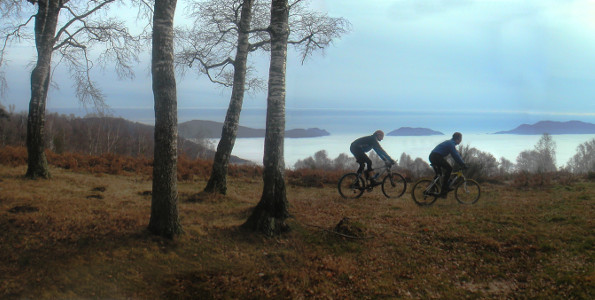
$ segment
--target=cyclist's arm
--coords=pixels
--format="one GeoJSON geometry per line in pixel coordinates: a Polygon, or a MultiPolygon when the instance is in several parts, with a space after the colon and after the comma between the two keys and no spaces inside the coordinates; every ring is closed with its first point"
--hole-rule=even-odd
{"type": "Polygon", "coordinates": [[[456,149],[455,145],[453,143],[450,151],[451,155],[455,161],[456,162],[460,165],[463,166],[465,166],[465,163],[459,153],[456,149]]]}
{"type": "Polygon", "coordinates": [[[393,161],[392,159],[380,145],[377,140],[373,148],[380,158],[384,161],[393,161]]]}

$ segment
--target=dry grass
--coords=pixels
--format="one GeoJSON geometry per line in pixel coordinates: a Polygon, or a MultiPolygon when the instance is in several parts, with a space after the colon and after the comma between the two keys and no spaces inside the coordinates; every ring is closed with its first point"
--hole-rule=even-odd
{"type": "Polygon", "coordinates": [[[495,298],[592,299],[594,291],[594,219],[595,181],[576,182],[570,186],[553,185],[549,188],[523,188],[484,184],[480,201],[474,206],[461,206],[450,196],[428,208],[416,207],[408,194],[398,200],[385,199],[379,188],[357,200],[340,199],[334,185],[327,184],[314,188],[288,185],[292,232],[277,238],[270,239],[238,229],[260,198],[262,184],[260,176],[230,178],[228,196],[208,196],[197,194],[205,184],[201,178],[179,182],[181,220],[185,233],[173,242],[149,235],[145,230],[149,220],[151,180],[147,175],[115,175],[80,173],[52,167],[52,179],[33,181],[24,179],[25,167],[0,165],[0,298],[54,299],[58,298],[209,299],[315,298],[321,299],[430,298],[456,299],[465,298],[495,298]],[[346,239],[330,232],[343,217],[349,217],[364,231],[365,239],[346,239]]]}

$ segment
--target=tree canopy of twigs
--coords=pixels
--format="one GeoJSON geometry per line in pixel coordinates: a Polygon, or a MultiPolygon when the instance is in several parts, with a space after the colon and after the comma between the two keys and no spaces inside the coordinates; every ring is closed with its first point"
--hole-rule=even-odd
{"type": "MultiPolygon", "coordinates": [[[[92,71],[97,67],[103,68],[113,65],[116,75],[120,78],[134,78],[133,66],[138,62],[138,55],[142,48],[141,40],[138,35],[131,33],[126,23],[110,14],[108,8],[125,4],[123,0],[62,0],[57,30],[52,40],[53,65],[54,70],[61,65],[65,65],[69,72],[76,95],[85,107],[90,106],[100,110],[106,107],[103,94],[92,77],[92,71]]],[[[0,72],[6,63],[6,56],[10,51],[10,46],[15,43],[27,43],[34,44],[35,35],[33,30],[36,7],[39,1],[29,0],[25,1],[11,0],[1,0],[0,5],[0,14],[2,18],[0,25],[0,72]]],[[[5,74],[0,73],[0,82],[5,82],[5,74]]]]}
{"type": "MultiPolygon", "coordinates": [[[[193,0],[188,8],[189,16],[193,21],[191,28],[179,28],[177,35],[178,51],[176,57],[177,69],[184,74],[189,68],[206,75],[210,81],[230,88],[233,84],[233,67],[238,35],[241,7],[244,0],[193,0]]],[[[351,25],[345,18],[333,18],[324,13],[312,10],[309,6],[308,1],[300,0],[290,3],[289,27],[290,31],[288,43],[298,52],[303,63],[317,51],[323,52],[327,48],[337,39],[351,30],[351,25]]],[[[261,50],[266,52],[270,51],[270,36],[269,32],[270,12],[270,0],[255,0],[252,11],[252,20],[250,28],[250,52],[255,52],[261,50]]],[[[247,90],[264,88],[264,81],[254,76],[253,68],[248,67],[247,90]]]]}

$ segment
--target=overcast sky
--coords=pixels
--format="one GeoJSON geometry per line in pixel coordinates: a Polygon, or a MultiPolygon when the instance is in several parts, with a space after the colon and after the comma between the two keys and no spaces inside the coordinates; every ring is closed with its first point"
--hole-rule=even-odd
{"type": "MultiPolygon", "coordinates": [[[[301,65],[298,57],[290,55],[287,73],[287,108],[361,109],[404,112],[411,111],[467,112],[474,113],[487,112],[551,114],[591,122],[595,116],[595,1],[589,0],[357,0],[311,0],[312,6],[334,17],[344,17],[351,22],[353,30],[325,51],[325,55],[317,54],[301,65]]],[[[96,77],[107,97],[107,103],[114,108],[127,107],[152,108],[153,102],[148,59],[139,68],[134,81],[120,81],[108,70],[96,77]]],[[[178,80],[178,108],[227,108],[230,91],[213,86],[204,78],[189,75],[178,80]]],[[[28,108],[30,67],[25,64],[34,57],[21,58],[13,53],[25,53],[32,48],[14,46],[7,69],[9,89],[6,99],[0,100],[5,107],[13,103],[19,111],[28,108]]],[[[57,73],[55,80],[61,89],[52,91],[47,106],[49,110],[67,107],[78,107],[68,79],[57,73]]],[[[265,92],[246,96],[245,108],[263,108],[267,105],[265,92]]],[[[267,64],[260,63],[261,75],[267,76],[267,64]]],[[[185,1],[178,1],[180,9],[185,1]]],[[[262,63],[269,58],[260,57],[262,63]]]]}

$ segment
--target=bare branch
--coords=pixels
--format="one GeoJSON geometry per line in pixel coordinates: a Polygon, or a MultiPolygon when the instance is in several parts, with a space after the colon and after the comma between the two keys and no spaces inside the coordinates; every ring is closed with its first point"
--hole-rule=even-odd
{"type": "Polygon", "coordinates": [[[0,0],[0,17],[5,18],[9,18],[10,16],[15,14],[20,15],[22,7],[22,1],[18,0],[0,0]]]}
{"type": "Polygon", "coordinates": [[[290,9],[290,10],[297,6],[297,5],[301,5],[299,4],[307,1],[299,0],[295,0],[288,4],[288,5],[290,9]]]}
{"type": "Polygon", "coordinates": [[[229,87],[233,86],[233,74],[231,77],[225,68],[228,65],[233,65],[233,59],[229,58],[222,62],[217,63],[210,65],[206,64],[202,59],[197,58],[202,67],[203,72],[207,75],[210,81],[229,87]],[[218,75],[211,75],[211,70],[215,69],[219,69],[218,75]],[[218,80],[214,78],[222,78],[226,80],[218,80]]]}
{"type": "MultiPolygon", "coordinates": [[[[241,14],[244,0],[222,0],[212,1],[193,1],[189,7],[190,17],[194,20],[192,28],[181,30],[181,34],[177,36],[179,45],[177,49],[182,49],[176,56],[176,65],[180,68],[187,67],[191,68],[198,61],[197,71],[208,76],[210,81],[227,86],[233,86],[233,72],[228,68],[234,65],[234,59],[237,48],[241,14]]],[[[257,1],[252,7],[252,12],[258,12],[258,17],[253,17],[251,27],[260,29],[246,31],[249,35],[249,40],[256,41],[258,47],[248,47],[253,51],[267,47],[269,42],[261,43],[262,39],[268,39],[266,28],[269,17],[267,12],[270,8],[262,1],[257,1]]],[[[247,87],[258,87],[256,83],[247,87]]],[[[259,82],[259,80],[253,81],[249,79],[248,82],[259,82]]]]}
{"type": "Polygon", "coordinates": [[[299,51],[302,58],[302,65],[308,57],[318,50],[322,51],[331,45],[333,41],[339,38],[351,30],[351,25],[345,18],[332,18],[325,14],[308,10],[307,7],[297,5],[306,2],[296,1],[292,7],[290,18],[290,37],[288,43],[293,45],[299,51]]]}
{"type": "Polygon", "coordinates": [[[5,57],[7,48],[14,41],[18,42],[22,39],[27,39],[32,36],[24,32],[24,28],[28,26],[34,18],[34,15],[30,15],[25,21],[16,20],[21,16],[22,10],[22,4],[17,0],[0,0],[0,16],[2,16],[2,21],[0,24],[0,72],[0,99],[4,98],[8,87],[6,79],[6,74],[2,68],[4,67],[6,59],[5,57]],[[18,25],[12,25],[16,23],[18,25]]]}
{"type": "MultiPolygon", "coordinates": [[[[95,65],[89,57],[88,49],[103,49],[96,60],[103,69],[110,62],[114,62],[117,75],[121,78],[134,78],[133,63],[138,62],[138,55],[141,51],[141,38],[130,34],[124,22],[111,19],[100,19],[93,21],[90,16],[97,13],[108,5],[115,2],[115,0],[106,0],[80,13],[73,7],[64,7],[72,17],[60,28],[55,37],[55,45],[53,49],[63,57],[69,68],[72,77],[76,85],[76,95],[85,106],[91,104],[99,110],[104,110],[106,106],[101,93],[96,85],[90,78],[90,73],[95,65]],[[71,26],[75,31],[70,31],[71,26]],[[99,43],[100,47],[94,47],[99,43]]],[[[143,0],[144,6],[149,4],[143,0]]]]}
{"type": "Polygon", "coordinates": [[[93,8],[80,15],[77,15],[77,13],[73,11],[70,7],[66,6],[62,8],[66,9],[72,14],[73,18],[68,21],[65,25],[60,28],[56,34],[55,38],[56,42],[60,37],[62,33],[74,23],[77,21],[83,21],[85,18],[101,9],[103,7],[117,0],[105,0],[93,8]]]}
{"type": "Polygon", "coordinates": [[[249,48],[251,52],[261,49],[265,50],[269,51],[268,50],[270,43],[270,39],[266,39],[261,41],[253,43],[250,44],[250,48],[249,48]]]}

